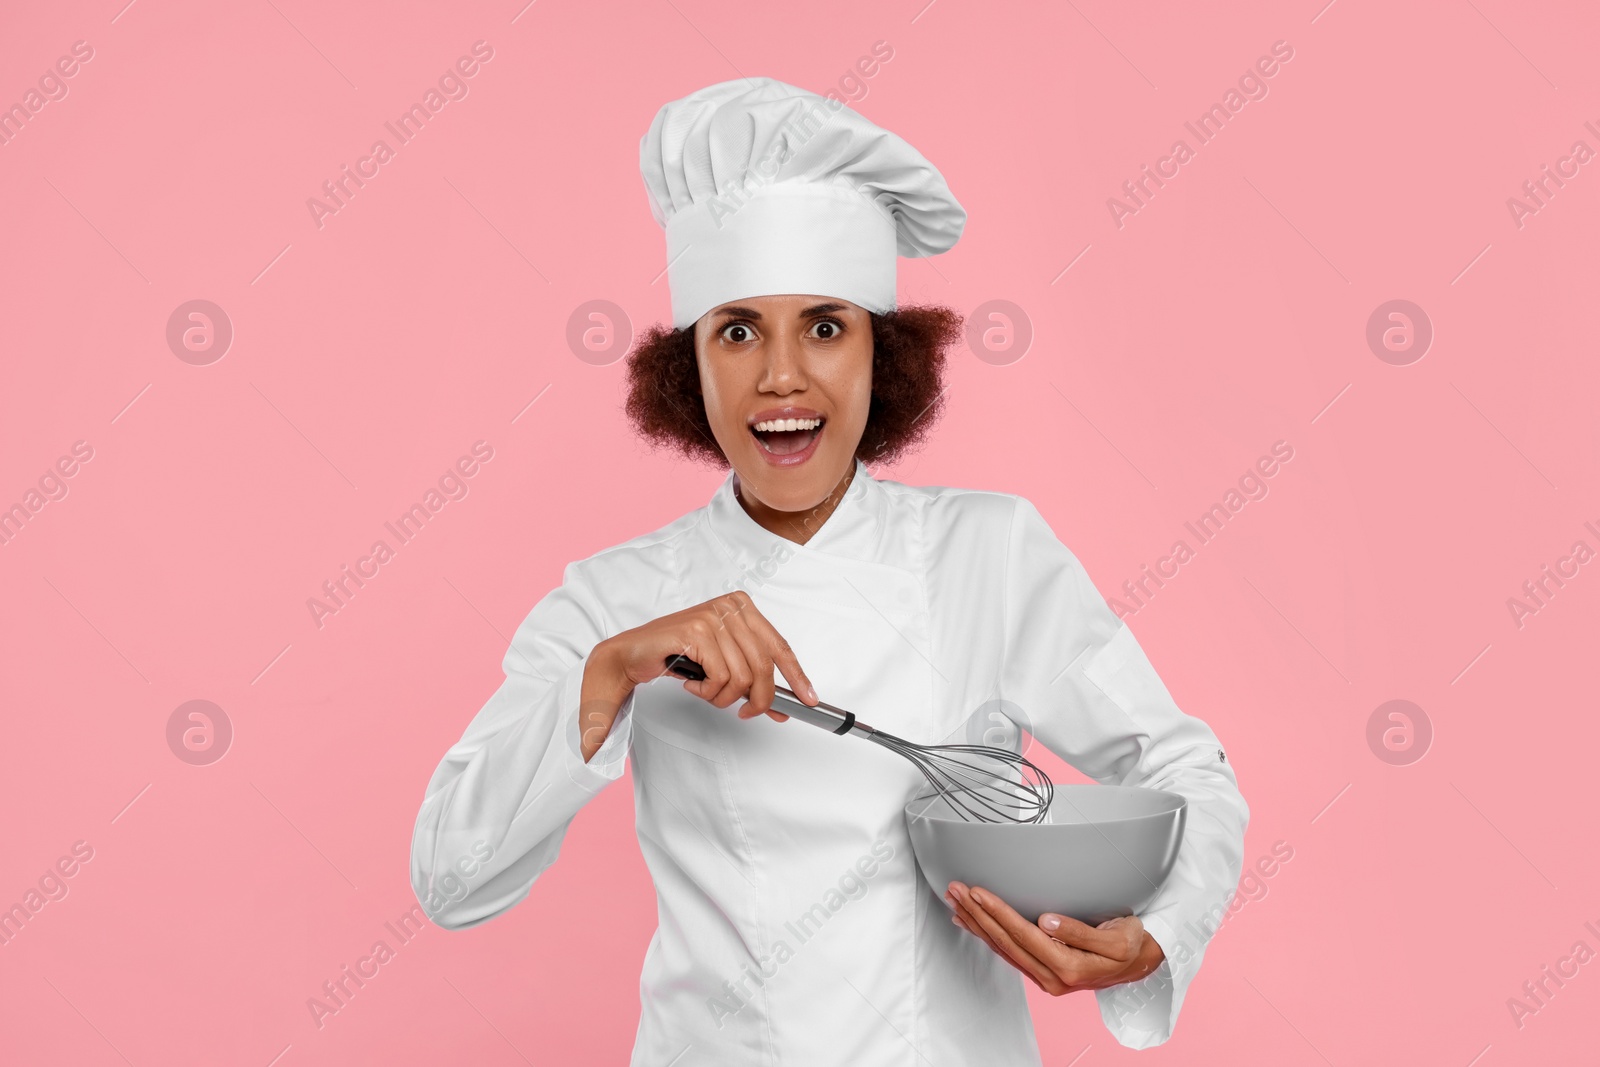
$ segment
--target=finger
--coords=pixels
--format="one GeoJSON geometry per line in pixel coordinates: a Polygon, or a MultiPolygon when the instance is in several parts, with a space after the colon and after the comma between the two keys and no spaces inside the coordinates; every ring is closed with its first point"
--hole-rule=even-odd
{"type": "Polygon", "coordinates": [[[1011,950],[1015,947],[1003,935],[1003,931],[984,913],[984,909],[973,896],[970,888],[960,883],[952,883],[952,892],[967,923],[993,950],[1019,970],[1028,971],[1021,954],[1011,950]]]}
{"type": "Polygon", "coordinates": [[[715,639],[725,663],[726,678],[720,690],[711,698],[710,703],[719,708],[727,708],[747,693],[752,680],[751,670],[737,641],[725,626],[716,630],[715,639]]]}
{"type": "Polygon", "coordinates": [[[789,683],[789,688],[805,703],[814,705],[820,701],[815,688],[801,667],[789,643],[753,604],[744,614],[749,627],[763,638],[763,644],[769,651],[773,661],[789,683]]]}
{"type": "Polygon", "coordinates": [[[1052,968],[1019,943],[989,910],[1003,904],[994,895],[973,887],[962,898],[964,903],[969,903],[969,911],[1004,955],[1011,959],[1018,968],[1031,976],[1048,992],[1064,991],[1073,984],[1065,980],[1052,968]]]}
{"type": "Polygon", "coordinates": [[[697,680],[685,680],[682,685],[685,691],[701,699],[709,701],[722,689],[729,675],[723,654],[715,637],[714,626],[698,620],[683,636],[687,641],[680,647],[672,647],[667,654],[681,655],[699,664],[704,678],[697,680]]]}
{"type": "Polygon", "coordinates": [[[1110,921],[1097,928],[1072,918],[1052,913],[1040,916],[1039,928],[1045,935],[1074,948],[1106,958],[1126,963],[1137,957],[1143,934],[1142,922],[1132,916],[1110,921]]]}
{"type": "Polygon", "coordinates": [[[775,691],[772,660],[764,648],[760,639],[745,620],[744,615],[732,615],[725,618],[728,632],[739,646],[750,669],[751,681],[745,706],[739,710],[739,718],[752,718],[770,711],[775,691]]]}
{"type": "Polygon", "coordinates": [[[732,676],[732,669],[728,661],[726,648],[719,639],[720,627],[714,616],[708,617],[707,613],[699,612],[689,623],[683,635],[687,642],[681,653],[700,664],[704,678],[698,681],[685,682],[684,690],[710,703],[726,688],[732,676]]]}
{"type": "Polygon", "coordinates": [[[964,890],[965,886],[952,882],[944,896],[944,900],[952,910],[952,917],[956,924],[986,943],[992,949],[998,953],[998,947],[991,942],[956,894],[959,889],[964,890]]]}
{"type": "Polygon", "coordinates": [[[990,949],[1003,958],[1008,958],[1000,948],[985,932],[971,912],[958,896],[956,889],[957,883],[953,883],[945,898],[954,911],[954,917],[958,924],[985,943],[990,949]]]}
{"type": "Polygon", "coordinates": [[[1112,931],[1101,931],[1061,916],[1042,916],[1039,926],[1030,922],[994,894],[981,890],[974,890],[985,910],[1002,926],[1013,941],[1047,966],[1061,979],[1071,985],[1081,984],[1085,969],[1098,976],[1115,972],[1133,958],[1123,937],[1112,931]],[[1065,923],[1074,923],[1095,934],[1094,942],[1106,951],[1098,951],[1074,944],[1059,933],[1065,923]],[[1054,931],[1043,927],[1045,918],[1059,919],[1054,931]]]}

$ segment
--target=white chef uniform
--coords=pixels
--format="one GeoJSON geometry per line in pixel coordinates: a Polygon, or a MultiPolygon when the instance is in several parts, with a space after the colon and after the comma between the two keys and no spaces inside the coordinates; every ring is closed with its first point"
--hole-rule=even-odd
{"type": "Polygon", "coordinates": [[[707,505],[658,530],[568,566],[562,585],[539,602],[518,629],[503,663],[506,679],[432,775],[416,825],[411,870],[414,889],[436,923],[452,929],[478,924],[517,904],[555,858],[573,815],[631,763],[638,838],[657,891],[659,925],[644,961],[634,1065],[1032,1066],[1040,1062],[1020,974],[959,927],[916,869],[902,807],[925,788],[913,766],[878,747],[792,721],[744,720],[689,695],[669,676],[634,689],[600,751],[586,764],[579,750],[579,692],[587,656],[599,640],[740,586],[789,642],[822,698],[912,742],[960,740],[974,711],[1000,698],[1022,708],[1038,741],[1100,783],[1159,787],[1189,798],[1187,829],[1173,873],[1141,918],[1168,958],[1150,978],[1097,993],[1103,1022],[1121,1044],[1141,1048],[1167,1040],[1217,914],[1239,878],[1248,810],[1213,730],[1179,710],[1137,643],[1034,507],[1020,496],[877,481],[858,462],[849,493],[804,546],[766,532],[741,509],[732,472],[707,505]]]}

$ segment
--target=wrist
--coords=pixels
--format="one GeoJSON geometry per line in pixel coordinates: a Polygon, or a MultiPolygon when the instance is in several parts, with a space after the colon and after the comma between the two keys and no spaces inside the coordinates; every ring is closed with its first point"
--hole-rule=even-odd
{"type": "Polygon", "coordinates": [[[582,699],[585,704],[600,701],[611,703],[619,708],[635,687],[622,665],[614,638],[608,638],[594,645],[586,660],[582,688],[582,699]]]}
{"type": "Polygon", "coordinates": [[[621,706],[631,693],[632,687],[615,667],[613,647],[602,642],[594,647],[586,659],[578,712],[581,756],[586,763],[594,756],[609,735],[621,706]]]}
{"type": "Polygon", "coordinates": [[[1157,940],[1147,931],[1145,931],[1137,960],[1137,976],[1134,980],[1140,980],[1154,973],[1166,959],[1164,951],[1157,940]]]}

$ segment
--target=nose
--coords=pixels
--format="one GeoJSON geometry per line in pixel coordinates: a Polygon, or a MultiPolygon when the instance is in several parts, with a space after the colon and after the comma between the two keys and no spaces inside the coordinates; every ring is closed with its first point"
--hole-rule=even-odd
{"type": "Polygon", "coordinates": [[[763,373],[758,386],[760,391],[782,396],[803,390],[807,383],[804,348],[786,324],[763,348],[765,363],[763,373]]]}

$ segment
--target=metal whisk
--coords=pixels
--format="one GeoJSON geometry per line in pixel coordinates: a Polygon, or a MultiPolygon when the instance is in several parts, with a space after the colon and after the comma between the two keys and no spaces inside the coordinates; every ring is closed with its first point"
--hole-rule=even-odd
{"type": "MultiPolygon", "coordinates": [[[[907,759],[918,768],[936,792],[963,820],[971,822],[1028,824],[1047,821],[1054,787],[1047,774],[1020,754],[993,746],[962,744],[928,746],[912,743],[859,721],[853,713],[822,702],[815,706],[803,704],[790,689],[777,685],[772,709],[836,734],[850,734],[867,739],[907,759]]],[[[701,665],[683,655],[666,657],[667,672],[697,682],[707,677],[701,665]]]]}

